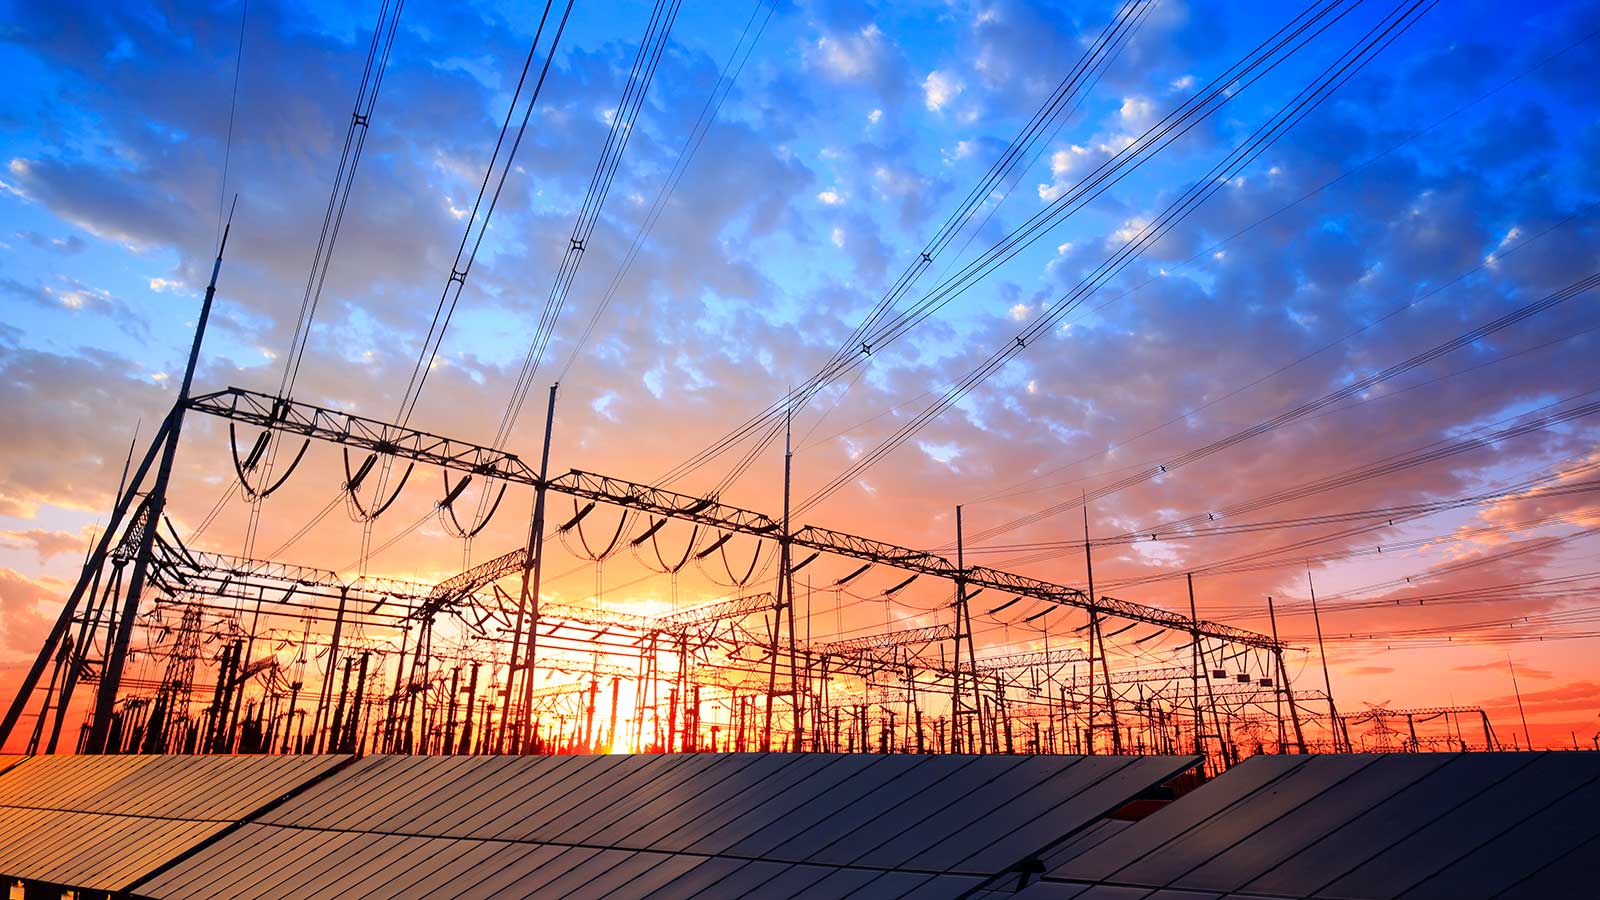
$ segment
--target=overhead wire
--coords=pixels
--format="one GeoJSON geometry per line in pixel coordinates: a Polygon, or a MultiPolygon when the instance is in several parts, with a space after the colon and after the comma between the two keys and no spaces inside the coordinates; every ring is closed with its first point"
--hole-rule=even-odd
{"type": "Polygon", "coordinates": [[[225,135],[224,152],[219,181],[219,201],[214,243],[220,243],[225,214],[227,190],[240,81],[248,15],[248,0],[243,0],[241,7],[239,31],[237,42],[228,117],[225,135]]]}
{"type": "Polygon", "coordinates": [[[1288,58],[1279,55],[1283,48],[1312,30],[1315,37],[1354,8],[1338,9],[1342,0],[1326,4],[1314,4],[1143,134],[1107,160],[1001,240],[927,294],[916,305],[883,322],[878,332],[862,343],[863,354],[841,360],[825,377],[833,379],[865,363],[878,351],[948,304],[997,268],[1034,243],[1067,216],[1081,209],[1135,170],[1288,58]]]}
{"type": "Polygon", "coordinates": [[[620,102],[612,116],[606,141],[598,158],[565,251],[493,442],[495,448],[505,447],[532,387],[533,380],[553,336],[554,331],[620,165],[683,0],[656,0],[645,34],[641,41],[620,102]]]}
{"type": "Polygon", "coordinates": [[[690,474],[779,418],[803,396],[810,397],[825,383],[838,375],[833,374],[843,361],[853,359],[861,339],[909,292],[939,254],[968,226],[996,189],[1014,175],[1018,175],[1023,161],[1076,97],[1080,97],[1091,76],[1103,69],[1141,18],[1135,14],[1147,11],[1153,0],[1133,0],[1120,7],[1116,15],[1054,89],[961,203],[944,221],[927,244],[843,341],[816,375],[703,450],[666,472],[662,480],[669,484],[690,474]]]}
{"type": "MultiPolygon", "coordinates": [[[[1082,495],[974,533],[973,540],[984,541],[1109,496],[1136,485],[1156,480],[1182,467],[1311,415],[1362,393],[1511,326],[1550,310],[1573,298],[1600,287],[1600,273],[1594,273],[1565,287],[1379,371],[1348,382],[1334,390],[1197,448],[1172,456],[1156,466],[1136,472],[1082,495]]],[[[1430,288],[1421,299],[1441,292],[1480,270],[1480,266],[1430,288]]]]}
{"type": "MultiPolygon", "coordinates": [[[[1095,312],[1163,280],[1167,276],[1211,257],[1229,244],[1372,166],[1508,88],[1577,47],[1600,35],[1598,28],[1565,45],[1427,125],[1306,192],[1281,207],[1201,249],[1183,261],[1163,267],[1160,274],[1153,275],[1094,307],[1095,312]]],[[[969,506],[1031,492],[1074,484],[1090,476],[1085,476],[1059,484],[1025,489],[1027,484],[1114,451],[1273,378],[1362,333],[1432,295],[1424,293],[1396,309],[1220,397],[1175,416],[1139,434],[995,492],[968,501],[969,506]]],[[[1546,228],[1497,249],[1494,258],[1499,261],[1572,222],[1595,207],[1590,203],[1546,228]]],[[[934,395],[930,389],[823,439],[801,444],[798,453],[830,441],[934,395]]],[[[953,386],[953,382],[939,386],[941,391],[953,386]]],[[[1121,468],[1130,469],[1148,464],[1135,464],[1121,468]]],[[[1485,268],[1480,263],[1473,271],[1485,268]]]]}
{"type": "Polygon", "coordinates": [[[408,423],[432,368],[470,272],[490,226],[493,215],[526,132],[528,123],[544,87],[557,50],[566,29],[575,0],[567,0],[533,86],[528,89],[527,80],[551,15],[555,0],[547,0],[543,10],[476,197],[469,213],[451,270],[435,308],[432,319],[400,404],[397,421],[402,427],[408,423]],[[505,146],[518,106],[522,106],[522,116],[510,145],[505,146]],[[488,191],[491,180],[495,183],[492,194],[488,191]]]}
{"type": "Polygon", "coordinates": [[[635,230],[632,242],[612,276],[556,378],[557,382],[564,381],[590,339],[597,325],[616,297],[644,246],[742,72],[776,8],[776,0],[757,0],[735,46],[717,79],[649,208],[635,230]]]}
{"type": "Polygon", "coordinates": [[[295,328],[285,360],[278,396],[285,398],[291,396],[301,365],[348,204],[350,193],[369,132],[373,114],[392,51],[405,0],[383,0],[368,48],[361,79],[359,83],[308,275],[295,328]]]}
{"type": "Polygon", "coordinates": [[[1564,409],[1560,408],[1597,392],[1600,388],[1591,388],[1547,403],[1528,411],[1515,413],[1473,428],[1463,437],[1453,440],[1448,436],[1421,446],[1384,457],[1375,462],[1349,468],[1335,474],[1257,496],[1207,513],[1166,521],[1128,534],[1146,534],[1187,527],[1246,514],[1276,505],[1346,487],[1452,457],[1518,437],[1586,418],[1600,412],[1600,402],[1590,401],[1564,409]]]}
{"type": "MultiPolygon", "coordinates": [[[[1334,62],[1327,67],[1285,107],[1260,126],[1253,135],[1212,167],[1211,171],[1184,191],[1158,218],[1145,225],[1075,288],[1049,306],[1011,342],[1002,346],[915,418],[861,457],[798,504],[799,513],[810,509],[849,484],[1038,339],[1049,334],[1062,317],[1127,266],[1144,251],[1236,175],[1408,29],[1437,1],[1418,0],[1398,5],[1334,62]]],[[[1309,33],[1300,46],[1324,32],[1334,21],[1328,21],[1309,33]]]]}
{"type": "MultiPolygon", "coordinates": [[[[785,410],[804,409],[819,392],[848,373],[848,369],[829,375],[828,367],[848,363],[858,371],[804,434],[806,439],[865,374],[874,357],[875,338],[867,338],[874,326],[890,315],[921,274],[916,268],[927,269],[962,232],[966,235],[951,262],[941,274],[941,282],[949,282],[951,269],[977,236],[982,233],[1027,172],[1031,170],[1065,124],[1075,116],[1110,66],[1114,63],[1157,4],[1154,0],[1136,0],[1124,5],[1058,89],[1025,130],[1026,140],[1014,138],[1007,152],[991,169],[991,176],[974,187],[966,199],[971,211],[962,212],[960,221],[948,220],[945,228],[902,279],[900,292],[890,291],[848,337],[842,341],[827,365],[800,391],[800,396],[781,407],[785,410]]],[[[712,491],[719,494],[730,489],[775,441],[782,430],[776,410],[769,416],[765,431],[743,454],[712,491]]]]}

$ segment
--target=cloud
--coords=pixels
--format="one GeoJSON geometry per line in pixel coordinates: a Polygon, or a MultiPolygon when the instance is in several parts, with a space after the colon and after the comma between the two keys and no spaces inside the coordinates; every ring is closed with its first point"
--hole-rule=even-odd
{"type": "Polygon", "coordinates": [[[35,528],[25,530],[0,532],[0,545],[18,549],[32,550],[41,563],[48,562],[60,554],[81,554],[87,547],[88,537],[84,534],[73,534],[66,532],[35,528]]]}
{"type": "MultiPolygon", "coordinates": [[[[1451,671],[1466,672],[1483,672],[1506,673],[1508,678],[1511,670],[1506,660],[1502,659],[1475,664],[1454,666],[1451,671]]],[[[1516,673],[1519,678],[1526,678],[1539,680],[1553,678],[1553,672],[1525,665],[1516,668],[1516,673]]]]}
{"type": "Polygon", "coordinates": [[[25,198],[48,208],[66,221],[100,238],[144,249],[181,240],[187,228],[184,222],[185,210],[181,204],[154,185],[130,179],[88,164],[52,159],[33,159],[13,158],[8,167],[14,188],[25,198]]]}
{"type": "Polygon", "coordinates": [[[1154,105],[1148,98],[1133,96],[1123,98],[1118,114],[1124,127],[1134,132],[1141,132],[1147,129],[1154,121],[1154,105]]]}
{"type": "Polygon", "coordinates": [[[67,255],[77,254],[82,251],[85,245],[84,241],[78,235],[69,235],[64,238],[49,238],[32,231],[19,231],[15,234],[34,248],[67,255]]]}
{"type": "Polygon", "coordinates": [[[927,75],[923,82],[924,103],[927,109],[936,112],[941,111],[955,98],[961,94],[965,86],[963,81],[952,73],[935,70],[927,75]]]}
{"type": "Polygon", "coordinates": [[[816,39],[807,58],[813,65],[832,77],[844,80],[863,79],[874,75],[885,65],[888,54],[888,44],[883,33],[876,24],[869,24],[852,33],[824,35],[816,39]]]}
{"type": "Polygon", "coordinates": [[[12,569],[0,567],[0,655],[7,661],[29,658],[37,649],[49,627],[50,618],[43,610],[62,601],[59,586],[29,577],[12,569]]]}
{"type": "MultiPolygon", "coordinates": [[[[969,523],[1006,523],[1179,456],[1463,332],[1592,267],[1600,237],[1584,217],[1514,251],[1582,207],[1597,184],[1600,132],[1581,68],[1554,94],[1515,88],[1356,171],[1354,167],[1505,77],[1507,36],[1438,53],[1414,34],[1319,109],[1232,185],[979,389],[808,520],[917,547],[950,541],[952,505],[965,501],[969,523]],[[1421,298],[1494,253],[1496,265],[1433,297],[1421,298]]],[[[858,4],[804,4],[753,57],[559,393],[553,462],[648,481],[824,365],[1105,23],[1064,6],[995,2],[976,10],[881,12],[858,4]],[[985,111],[956,129],[897,105],[917,102],[941,112],[985,111]]],[[[25,5],[12,24],[18,47],[66,87],[75,115],[38,116],[38,133],[10,152],[1,202],[29,217],[1,285],[21,313],[0,326],[0,382],[9,400],[0,446],[0,513],[18,518],[6,545],[66,567],[73,527],[106,509],[136,420],[146,436],[167,407],[186,342],[187,295],[210,274],[227,86],[192,74],[229,71],[236,10],[182,2],[159,20],[118,4],[25,5]],[[122,314],[146,325],[148,339],[107,348],[88,326],[122,314]]],[[[527,34],[491,11],[417,8],[384,89],[296,393],[307,401],[390,417],[450,266],[527,34]]],[[[243,195],[200,383],[276,388],[302,292],[362,55],[353,32],[266,6],[253,20],[230,179],[243,195]]],[[[1092,528],[1128,530],[1241,502],[1443,439],[1490,416],[1586,389],[1598,349],[1578,306],[1545,313],[1416,372],[1403,394],[1374,393],[1094,501],[1092,528]]],[[[415,421],[430,431],[490,441],[581,203],[631,52],[621,21],[602,41],[575,41],[559,60],[415,421]]],[[[797,488],[814,487],[912,417],[936,393],[1102,261],[1108,241],[1182,192],[1253,112],[1240,108],[1241,122],[1209,123],[885,349],[847,390],[836,384],[796,421],[818,426],[796,458],[797,488]]],[[[1331,595],[1461,558],[1461,527],[1581,512],[1570,500],[1528,500],[1346,536],[1336,527],[1186,538],[1096,552],[1096,574],[1130,599],[1186,610],[1181,580],[1143,580],[1254,553],[1261,568],[1199,577],[1201,613],[1264,629],[1262,596],[1279,597],[1285,634],[1309,630],[1298,600],[1308,551],[1331,595]],[[1378,559],[1340,554],[1431,535],[1434,543],[1378,559]]],[[[1269,26],[1182,4],[1159,4],[1008,204],[991,207],[902,302],[915,303],[941,270],[989,247],[1039,206],[1059,196],[1185,86],[1226,66],[1218,51],[1269,26]]],[[[723,64],[686,44],[667,53],[534,390],[536,406],[622,260],[723,64]]],[[[1583,423],[1259,511],[1262,520],[1452,497],[1592,454],[1595,429],[1583,423]]],[[[375,570],[421,578],[453,573],[464,554],[428,517],[439,485],[419,477],[378,529],[380,542],[416,520],[425,524],[374,561],[375,570]]],[[[1478,657],[1383,649],[1354,639],[1330,644],[1336,672],[1367,677],[1376,693],[1444,703],[1427,677],[1478,657]]],[[[183,533],[205,517],[233,478],[225,428],[197,416],[188,423],[172,516],[183,533]]],[[[271,554],[323,507],[344,478],[338,452],[320,445],[266,510],[260,553],[271,554]]],[[[1550,599],[1512,593],[1483,605],[1324,611],[1338,634],[1450,624],[1552,608],[1550,599]]],[[[1380,595],[1385,599],[1537,577],[1582,559],[1576,542],[1380,595]]],[[[360,532],[334,514],[282,555],[339,568],[358,556],[360,532]]],[[[773,510],[778,459],[758,457],[729,500],[773,510]]],[[[606,564],[607,603],[625,604],[663,589],[620,558],[606,564]]],[[[525,539],[512,493],[473,558],[525,539]]],[[[56,603],[41,567],[0,582],[24,606],[56,603]]],[[[238,548],[247,506],[225,502],[203,544],[238,548]]],[[[1014,565],[1051,579],[1080,579],[1077,550],[1014,565]]],[[[1002,541],[1058,541],[1071,516],[1040,519],[1002,541]]],[[[1539,654],[1528,666],[1572,683],[1588,663],[1539,654]]],[[[508,446],[532,458],[543,415],[526,414],[508,446]]],[[[1459,673],[1479,698],[1504,692],[1489,668],[1459,673]]],[[[564,599],[586,596],[594,580],[578,576],[549,588],[564,599]]],[[[710,465],[677,487],[708,490],[725,473],[710,465]]],[[[19,103],[54,103],[56,91],[22,85],[19,103]]],[[[685,597],[714,590],[690,576],[685,597]]]]}

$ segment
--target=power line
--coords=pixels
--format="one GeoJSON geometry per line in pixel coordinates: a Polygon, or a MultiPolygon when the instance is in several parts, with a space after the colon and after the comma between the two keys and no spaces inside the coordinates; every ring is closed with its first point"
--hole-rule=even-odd
{"type": "Polygon", "coordinates": [[[533,384],[533,379],[553,336],[555,327],[596,226],[681,6],[681,0],[657,0],[616,111],[612,117],[606,142],[597,161],[570,238],[493,443],[498,449],[507,443],[533,384]]]}
{"type": "Polygon", "coordinates": [[[538,101],[569,19],[575,0],[567,1],[535,82],[529,92],[516,133],[509,147],[505,148],[506,138],[517,109],[521,105],[525,86],[550,16],[554,0],[547,0],[508,108],[461,238],[452,267],[435,309],[431,323],[401,402],[397,419],[403,427],[409,421],[439,350],[468,276],[488,229],[534,108],[538,101]],[[489,195],[488,188],[491,179],[496,183],[493,193],[489,195]],[[506,150],[502,163],[501,150],[506,150]],[[486,194],[490,201],[483,205],[486,194]]]}
{"type": "MultiPolygon", "coordinates": [[[[1049,335],[1061,318],[1128,265],[1261,154],[1410,27],[1437,0],[1419,0],[1396,7],[1339,58],[1327,67],[1284,108],[1259,127],[1254,134],[1212,167],[1211,171],[1181,194],[1157,219],[1144,226],[1075,288],[1048,307],[1011,342],[998,349],[915,418],[819,488],[798,506],[798,512],[806,511],[849,484],[1038,339],[1049,335]]],[[[1337,17],[1312,30],[1316,17],[1303,24],[1301,31],[1310,31],[1295,49],[1315,38],[1337,21],[1337,17]]],[[[1239,85],[1235,85],[1230,95],[1238,92],[1239,85]]]]}
{"type": "MultiPolygon", "coordinates": [[[[975,533],[972,539],[981,542],[1041,521],[1085,503],[1105,498],[1135,485],[1157,480],[1183,467],[1299,420],[1353,397],[1505,329],[1555,308],[1566,301],[1600,287],[1600,273],[1595,273],[1552,293],[1370,375],[1351,381],[1339,388],[1200,447],[1174,456],[1152,468],[1143,469],[1087,493],[1077,500],[1068,500],[975,533]]],[[[1457,284],[1469,275],[1470,270],[1429,290],[1430,295],[1457,284]]]]}
{"type": "MultiPolygon", "coordinates": [[[[858,358],[858,348],[870,352],[872,346],[866,338],[873,326],[887,316],[944,249],[967,227],[997,189],[1009,179],[1019,178],[1031,162],[1029,154],[1065,117],[1069,103],[1075,107],[1117,53],[1153,3],[1143,0],[1126,3],[1042,104],[958,207],[948,216],[923,249],[811,379],[664,475],[667,484],[682,478],[756,434],[763,434],[756,449],[745,455],[729,477],[736,478],[759,448],[774,439],[776,424],[785,414],[853,366],[858,358]]],[[[1010,186],[1001,197],[1009,195],[1010,186]]]]}
{"type": "Polygon", "coordinates": [[[278,396],[291,396],[299,372],[346,209],[392,49],[405,0],[383,0],[370,42],[335,174],[304,291],[295,330],[287,353],[278,396]]]}
{"type": "Polygon", "coordinates": [[[736,45],[714,85],[649,209],[641,221],[627,250],[557,377],[558,382],[565,381],[599,321],[611,304],[688,167],[749,59],[776,7],[776,0],[757,0],[736,45]]]}

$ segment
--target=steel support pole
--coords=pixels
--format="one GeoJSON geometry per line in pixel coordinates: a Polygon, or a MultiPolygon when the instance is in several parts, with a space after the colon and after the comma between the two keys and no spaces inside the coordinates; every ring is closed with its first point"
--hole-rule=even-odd
{"type": "Polygon", "coordinates": [[[185,407],[189,399],[205,333],[213,305],[223,256],[231,227],[231,221],[224,229],[198,319],[184,374],[162,446],[161,458],[148,499],[149,507],[147,524],[141,536],[121,616],[101,679],[86,750],[90,754],[103,752],[127,656],[134,623],[148,573],[150,557],[158,526],[165,507],[167,493],[181,432],[185,407]]]}
{"type": "MultiPolygon", "coordinates": [[[[537,631],[539,619],[539,597],[542,574],[543,539],[549,457],[553,427],[553,417],[559,384],[552,384],[549,391],[546,422],[533,518],[530,527],[509,664],[502,720],[502,733],[510,719],[518,661],[518,643],[527,617],[527,652],[522,664],[522,712],[525,717],[531,707],[537,655],[537,631]]],[[[521,752],[525,722],[519,722],[513,730],[512,752],[521,752]]]]}
{"type": "Polygon", "coordinates": [[[796,660],[796,643],[797,637],[794,614],[795,601],[792,565],[792,544],[790,536],[792,457],[792,414],[786,412],[782,534],[780,545],[780,577],[788,628],[788,647],[793,744],[793,752],[802,752],[804,730],[802,696],[796,660]]]}
{"type": "MultiPolygon", "coordinates": [[[[1308,565],[1307,570],[1308,585],[1321,662],[1325,680],[1325,689],[1329,710],[1331,736],[1334,752],[1338,752],[1340,748],[1339,720],[1333,695],[1320,622],[1320,618],[1312,576],[1308,565]]],[[[1348,748],[1348,741],[1344,744],[1348,748]]]]}

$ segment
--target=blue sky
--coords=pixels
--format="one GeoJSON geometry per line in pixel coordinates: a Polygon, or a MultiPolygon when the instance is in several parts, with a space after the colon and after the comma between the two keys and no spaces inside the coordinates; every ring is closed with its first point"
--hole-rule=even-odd
{"type": "MultiPolygon", "coordinates": [[[[1369,374],[1600,269],[1593,204],[1600,196],[1600,13],[1593,4],[1443,2],[1055,331],[814,512],[821,522],[916,547],[947,543],[953,503],[992,526],[1113,480],[1120,468],[1166,460],[1369,374]],[[1021,481],[1030,493],[985,501],[1021,481]]],[[[568,357],[753,13],[760,38],[623,285],[563,381],[557,464],[652,479],[807,377],[899,275],[1115,12],[1112,4],[941,3],[733,5],[686,0],[532,394],[537,398],[568,357]]],[[[200,384],[277,388],[376,6],[253,2],[246,15],[231,148],[226,138],[242,9],[238,3],[5,3],[0,58],[11,84],[0,95],[0,363],[9,428],[0,440],[0,557],[10,609],[41,609],[108,500],[136,421],[148,427],[170,401],[212,255],[222,194],[240,198],[200,384]]],[[[388,418],[415,359],[538,16],[532,5],[407,3],[296,397],[388,418]]],[[[829,390],[798,416],[797,491],[813,491],[1015,334],[1394,7],[1360,4],[1308,47],[879,355],[854,387],[829,390]]],[[[508,398],[651,7],[580,0],[414,424],[487,442],[508,398]]],[[[1306,423],[1284,428],[1095,505],[1103,528],[1133,531],[1380,459],[1600,387],[1594,297],[1588,293],[1306,423]]],[[[1298,5],[1162,1],[984,222],[937,261],[921,289],[1002,237],[1300,11],[1298,5]]],[[[1271,511],[1282,517],[1457,496],[1594,458],[1594,422],[1584,421],[1271,511]]],[[[1401,559],[1325,565],[1331,591],[1594,526],[1581,494],[1536,528],[1440,541],[1401,559]]],[[[1282,535],[1131,549],[1104,564],[1109,576],[1126,578],[1272,547],[1282,535]]],[[[197,487],[175,512],[193,526],[227,483],[226,435],[200,425],[183,471],[197,487]]],[[[1438,515],[1386,540],[1535,518],[1527,504],[1438,515]]],[[[1596,672],[1576,651],[1528,660],[1574,697],[1596,672]]],[[[394,550],[414,575],[448,573],[466,553],[437,543],[394,550]]],[[[1241,575],[1216,589],[1240,597],[1299,589],[1302,571],[1241,575]]],[[[330,523],[303,550],[342,565],[359,547],[347,523],[330,523]]],[[[1545,575],[1582,570],[1578,539],[1516,564],[1545,575]]],[[[282,498],[280,539],[322,503],[318,488],[282,498]]],[[[731,498],[770,509],[777,487],[768,476],[742,479],[731,498]]],[[[1047,540],[1077,526],[1074,512],[1023,529],[1005,540],[1047,540]]],[[[1347,669],[1400,678],[1372,647],[1352,645],[1347,669]]],[[[510,445],[532,457],[542,416],[524,415],[510,445]]],[[[34,626],[19,618],[0,635],[9,654],[24,654],[34,626]]],[[[213,539],[231,543],[247,515],[230,506],[213,539]]],[[[1076,560],[1032,563],[1046,577],[1079,578],[1076,560]]],[[[1163,583],[1138,599],[1179,604],[1176,587],[1163,583]]],[[[708,470],[680,487],[703,491],[722,474],[708,470]]],[[[518,524],[506,521],[484,536],[514,542],[518,524]]],[[[1498,683],[1462,688],[1495,697],[1498,683]]]]}

